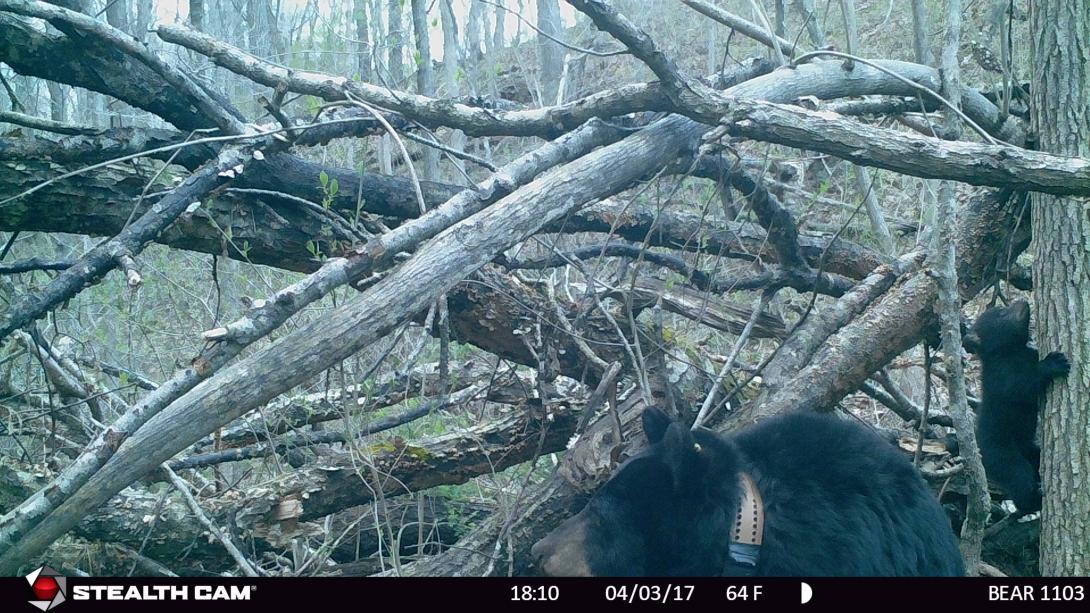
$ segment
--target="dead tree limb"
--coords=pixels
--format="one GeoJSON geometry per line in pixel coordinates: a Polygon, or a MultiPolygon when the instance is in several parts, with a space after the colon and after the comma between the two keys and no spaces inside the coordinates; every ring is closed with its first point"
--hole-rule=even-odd
{"type": "MultiPolygon", "coordinates": [[[[481,184],[479,192],[467,190],[425,215],[369,242],[348,258],[335,258],[328,261],[317,271],[298,282],[279,291],[267,300],[260,301],[243,317],[216,331],[214,337],[218,342],[204,351],[192,361],[192,366],[176,373],[170,380],[145,397],[100,434],[86,450],[50,485],[50,497],[40,492],[0,519],[0,545],[31,528],[56,508],[59,501],[77,491],[95,471],[99,470],[123,441],[160,411],[238,355],[245,347],[269,333],[302,308],[342,285],[367,274],[402,250],[408,250],[475,212],[534,177],[548,166],[573,159],[609,139],[615,132],[599,123],[568,134],[505,166],[502,171],[481,184]]],[[[191,178],[173,193],[178,194],[195,179],[191,178]]],[[[221,180],[219,172],[209,174],[209,180],[221,180]]],[[[419,309],[409,309],[402,317],[409,318],[419,309]]],[[[145,216],[156,212],[160,207],[153,207],[145,216]]],[[[126,232],[139,227],[137,221],[126,232]]],[[[189,203],[190,199],[182,197],[181,203],[189,203]]]]}
{"type": "Polygon", "coordinates": [[[10,111],[0,111],[0,123],[6,123],[60,134],[73,135],[94,135],[100,131],[96,128],[72,125],[47,119],[10,111]]]}
{"type": "Polygon", "coordinates": [[[217,159],[193,174],[154,207],[133,222],[118,235],[94,248],[80,259],[75,265],[63,271],[47,286],[40,291],[17,299],[0,319],[0,339],[30,322],[37,320],[57,305],[70,298],[117,266],[119,255],[139,253],[147,243],[167,227],[190,206],[199,201],[215,188],[241,172],[254,149],[246,147],[225,150],[217,159]],[[239,172],[226,173],[237,167],[239,172]]]}
{"type": "Polygon", "coordinates": [[[952,180],[972,185],[989,186],[1062,195],[1090,195],[1090,160],[1038,152],[1011,146],[981,144],[961,141],[946,141],[915,134],[863,125],[829,112],[813,111],[758,101],[722,99],[693,114],[708,119],[717,115],[724,118],[725,130],[732,135],[822,152],[862,165],[881,168],[916,177],[952,180]]]}
{"type": "Polygon", "coordinates": [[[279,437],[270,441],[243,447],[238,447],[189,456],[168,462],[167,466],[174,470],[190,469],[269,456],[299,448],[323,444],[345,443],[355,438],[371,435],[404,425],[447,407],[464,404],[483,391],[482,387],[474,386],[442,398],[424,401],[416,406],[379,419],[366,422],[357,427],[353,427],[352,436],[347,436],[342,432],[331,430],[307,432],[279,437]]]}
{"type": "Polygon", "coordinates": [[[86,511],[96,508],[133,480],[212,431],[355,352],[364,345],[383,336],[436,299],[456,283],[512,245],[589,200],[614,194],[673,156],[702,129],[680,118],[667,119],[622,141],[597,150],[569,164],[557,167],[506,198],[439,234],[396,271],[341,308],[283,338],[198,385],[147,422],[120,445],[116,453],[81,488],[0,555],[0,571],[16,569],[73,526],[86,511]]]}
{"type": "Polygon", "coordinates": [[[694,10],[768,47],[778,46],[783,54],[789,57],[795,54],[795,45],[791,42],[778,37],[774,37],[765,29],[760,26],[722,9],[722,8],[703,0],[682,0],[682,2],[694,10]]]}
{"type": "MultiPolygon", "coordinates": [[[[182,218],[154,239],[159,243],[179,249],[222,255],[239,260],[300,272],[314,272],[322,264],[306,246],[310,241],[324,242],[319,225],[291,205],[252,194],[228,192],[204,203],[191,219],[182,218]],[[231,227],[234,239],[225,246],[218,228],[231,227]],[[253,223],[234,223],[240,210],[253,218],[253,223]],[[250,245],[245,254],[236,249],[243,243],[250,245]]],[[[649,245],[749,260],[777,261],[764,235],[750,224],[728,223],[674,207],[657,213],[648,205],[607,200],[546,226],[549,232],[608,232],[614,227],[618,236],[640,242],[649,236],[649,245]]],[[[35,198],[14,202],[0,208],[0,229],[57,232],[111,236],[122,230],[130,212],[109,202],[135,202],[144,187],[139,176],[128,169],[110,167],[53,185],[35,193],[35,198]]],[[[362,190],[367,196],[364,211],[400,216],[411,207],[411,191],[405,179],[325,167],[331,178],[337,178],[342,187],[334,201],[333,209],[344,212],[349,204],[341,195],[362,190]]],[[[842,239],[831,242],[828,236],[800,233],[799,242],[804,258],[813,267],[824,253],[827,272],[860,279],[887,258],[860,245],[842,239]]],[[[15,163],[0,163],[0,199],[12,196],[55,175],[49,163],[26,160],[15,163]]],[[[313,198],[320,187],[315,177],[323,167],[316,165],[284,173],[285,167],[278,163],[253,182],[269,188],[288,189],[287,194],[313,198]],[[286,185],[266,178],[275,176],[296,182],[286,185]]],[[[455,185],[422,183],[429,209],[435,208],[460,191],[455,185]]],[[[136,209],[140,215],[152,205],[151,197],[136,209]]],[[[234,185],[251,185],[246,172],[234,185]]]]}
{"type": "MultiPolygon", "coordinates": [[[[732,135],[831,154],[860,165],[877,167],[912,176],[953,180],[970,184],[1065,195],[1090,195],[1090,159],[1053,155],[1010,146],[947,141],[860,124],[829,112],[812,111],[757,99],[745,99],[734,93],[724,95],[681,74],[670,60],[661,54],[651,39],[606,3],[595,0],[579,0],[572,4],[590,16],[597,26],[620,40],[668,86],[679,113],[708,124],[721,123],[722,131],[732,135]]],[[[857,63],[849,70],[839,63],[841,70],[853,73],[858,67],[857,63]]]]}
{"type": "Polygon", "coordinates": [[[169,87],[161,77],[148,67],[131,56],[120,54],[110,45],[92,38],[70,37],[55,31],[44,29],[29,20],[0,11],[0,28],[5,34],[0,40],[0,59],[18,73],[72,85],[116,97],[135,107],[140,108],[161,117],[181,130],[215,128],[215,124],[196,107],[169,87]]]}
{"type": "MultiPolygon", "coordinates": [[[[496,135],[554,137],[561,131],[573,129],[593,117],[610,117],[652,110],[667,110],[669,105],[660,85],[637,85],[600,93],[568,104],[538,109],[510,111],[494,110],[441,100],[323,73],[287,69],[261,60],[236,47],[200,32],[175,24],[163,24],[156,30],[160,38],[206,56],[216,64],[262,85],[315,96],[330,101],[344,100],[350,95],[377,106],[401,113],[429,127],[445,126],[459,129],[471,136],[492,136],[496,135]]],[[[765,62],[751,62],[751,68],[740,76],[744,78],[767,72],[771,66],[765,62]]]]}
{"type": "Polygon", "coordinates": [[[306,521],[326,516],[338,510],[373,501],[375,493],[363,484],[367,471],[359,463],[370,463],[382,477],[381,485],[386,496],[395,496],[441,485],[464,483],[473,477],[495,473],[545,453],[561,450],[574,432],[581,407],[563,403],[543,409],[539,407],[510,410],[497,420],[423,441],[406,442],[394,439],[362,447],[355,453],[346,452],[319,465],[286,474],[270,485],[251,489],[242,500],[218,503],[208,506],[212,513],[232,509],[241,525],[266,527],[258,530],[259,534],[283,521],[306,521]]]}
{"type": "Polygon", "coordinates": [[[105,23],[85,14],[43,2],[23,0],[0,0],[0,10],[43,19],[77,39],[93,38],[100,44],[113,50],[115,54],[120,50],[148,68],[172,88],[176,96],[180,94],[187,104],[192,105],[226,134],[240,134],[245,131],[242,122],[219,101],[215,100],[191,78],[167,63],[137,40],[105,23]]]}

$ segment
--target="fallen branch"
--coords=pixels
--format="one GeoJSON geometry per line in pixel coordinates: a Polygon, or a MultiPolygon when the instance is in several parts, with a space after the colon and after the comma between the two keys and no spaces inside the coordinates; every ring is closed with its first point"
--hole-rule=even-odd
{"type": "MultiPolygon", "coordinates": [[[[245,347],[277,328],[300,309],[327,294],[335,288],[372,271],[377,263],[434,236],[453,223],[479,211],[517,186],[528,181],[550,164],[573,158],[607,140],[615,133],[612,129],[597,124],[574,132],[514,161],[479,186],[480,192],[467,190],[414,222],[407,223],[359,248],[352,258],[334,258],[326,262],[319,270],[296,283],[277,292],[268,300],[260,301],[242,318],[225,326],[217,338],[228,341],[214,344],[192,361],[192,365],[178,373],[127,411],[97,437],[49,486],[50,497],[40,492],[0,518],[0,551],[19,534],[23,534],[44,519],[67,497],[78,491],[113,455],[123,441],[161,411],[242,352],[245,347]]],[[[194,175],[173,193],[177,194],[198,175],[194,175]]],[[[410,316],[416,311],[410,309],[404,317],[410,316]]],[[[127,231],[139,226],[137,221],[127,231]]]]}
{"type": "Polygon", "coordinates": [[[260,536],[280,522],[313,520],[342,509],[374,501],[375,493],[363,484],[369,472],[360,462],[374,466],[381,478],[381,486],[385,496],[395,496],[443,485],[461,484],[477,476],[493,474],[546,453],[562,450],[574,432],[582,407],[567,403],[559,403],[543,410],[539,407],[507,411],[499,419],[425,440],[409,443],[397,438],[362,447],[356,452],[344,452],[316,466],[309,466],[283,476],[270,484],[250,489],[241,500],[210,503],[209,510],[224,512],[230,507],[240,526],[253,527],[260,536]]]}
{"type": "Polygon", "coordinates": [[[215,188],[241,172],[253,149],[247,148],[226,150],[215,160],[193,174],[154,207],[133,222],[118,235],[94,248],[73,265],[62,272],[39,292],[17,298],[0,319],[0,340],[28,323],[38,319],[62,302],[70,298],[117,266],[119,255],[139,253],[147,243],[160,233],[188,208],[215,188]]]}
{"type": "Polygon", "coordinates": [[[0,111],[0,123],[7,123],[40,130],[69,135],[92,135],[98,133],[98,129],[91,127],[74,125],[10,111],[0,111]]]}
{"type": "Polygon", "coordinates": [[[277,438],[268,442],[249,446],[228,449],[197,455],[193,455],[169,462],[168,466],[175,470],[191,469],[281,454],[294,449],[322,444],[344,443],[351,440],[389,430],[412,422],[444,408],[464,404],[483,391],[483,387],[475,386],[461,391],[446,398],[424,401],[417,406],[377,420],[366,422],[357,427],[353,427],[351,436],[347,436],[342,432],[332,430],[301,433],[277,438]]]}

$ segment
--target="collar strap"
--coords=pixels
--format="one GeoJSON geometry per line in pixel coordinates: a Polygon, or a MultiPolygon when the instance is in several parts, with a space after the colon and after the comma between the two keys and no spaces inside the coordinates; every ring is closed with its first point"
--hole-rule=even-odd
{"type": "Polygon", "coordinates": [[[760,546],[762,542],[764,523],[764,511],[761,495],[752,477],[747,472],[740,473],[741,499],[735,521],[732,542],[751,545],[760,546]]]}
{"type": "Polygon", "coordinates": [[[730,558],[735,564],[747,567],[756,567],[763,537],[764,523],[764,512],[762,498],[754,480],[748,473],[742,472],[740,476],[741,495],[740,502],[733,529],[729,552],[730,558]]]}

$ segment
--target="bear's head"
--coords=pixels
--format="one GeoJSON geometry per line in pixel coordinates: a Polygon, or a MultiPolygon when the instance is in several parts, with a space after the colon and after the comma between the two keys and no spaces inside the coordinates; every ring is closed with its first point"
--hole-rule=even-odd
{"type": "Polygon", "coordinates": [[[582,510],[534,545],[531,552],[540,571],[551,576],[707,576],[719,574],[725,564],[740,493],[737,476],[739,456],[730,442],[705,429],[691,430],[656,408],[648,408],[642,415],[643,429],[650,446],[621,465],[582,510]]]}
{"type": "Polygon", "coordinates": [[[980,315],[968,333],[963,337],[963,344],[966,350],[973,354],[982,355],[1006,350],[1010,348],[1023,347],[1029,342],[1030,312],[1029,304],[1024,300],[1016,300],[1007,306],[990,308],[980,315]]]}

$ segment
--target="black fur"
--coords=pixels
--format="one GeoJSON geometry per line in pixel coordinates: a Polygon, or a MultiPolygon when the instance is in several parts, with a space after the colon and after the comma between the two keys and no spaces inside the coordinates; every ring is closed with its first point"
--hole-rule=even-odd
{"type": "Polygon", "coordinates": [[[1035,441],[1038,416],[1038,397],[1053,378],[1066,375],[1071,370],[1066,355],[1055,351],[1039,361],[1039,352],[1029,345],[1030,308],[1027,302],[1019,300],[1005,307],[993,307],[980,316],[964,339],[965,348],[979,357],[982,366],[981,391],[982,399],[977,421],[977,437],[985,470],[990,480],[1002,488],[1013,501],[1020,513],[1029,513],[1041,509],[1041,497],[1039,472],[1040,450],[1035,441]]]}
{"type": "Polygon", "coordinates": [[[541,567],[554,574],[570,574],[558,561],[584,560],[591,574],[602,576],[716,576],[724,573],[729,542],[740,495],[738,472],[745,471],[755,479],[763,499],[766,523],[757,574],[763,576],[962,576],[962,562],[953,532],[937,500],[909,462],[899,451],[862,425],[827,414],[795,412],[769,419],[728,438],[703,428],[690,432],[683,424],[670,421],[659,409],[644,412],[644,429],[652,446],[622,465],[581,512],[533,547],[541,567]],[[578,556],[571,554],[571,539],[578,539],[578,556]]]}

